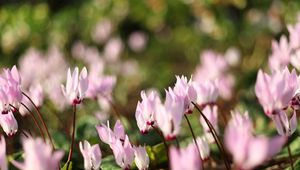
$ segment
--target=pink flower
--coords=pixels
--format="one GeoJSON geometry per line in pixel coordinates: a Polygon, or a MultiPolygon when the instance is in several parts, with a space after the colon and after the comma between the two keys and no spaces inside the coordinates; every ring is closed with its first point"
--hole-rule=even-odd
{"type": "Polygon", "coordinates": [[[0,169],[3,170],[7,170],[8,168],[6,157],[6,144],[5,139],[2,135],[1,137],[0,144],[0,169]]]}
{"type": "MultiPolygon", "coordinates": [[[[212,125],[218,134],[219,131],[218,122],[218,108],[215,104],[214,106],[207,105],[202,111],[203,113],[212,125]]],[[[201,115],[199,119],[204,131],[205,136],[208,142],[210,143],[214,143],[215,141],[211,133],[210,129],[207,124],[203,117],[201,115]]]]}
{"type": "Polygon", "coordinates": [[[197,98],[196,102],[201,106],[204,106],[210,104],[214,104],[216,102],[218,95],[218,90],[215,84],[216,83],[214,83],[210,81],[205,81],[200,83],[198,82],[194,82],[193,85],[197,93],[197,98]]]}
{"type": "Polygon", "coordinates": [[[277,112],[288,107],[289,103],[295,94],[296,91],[298,87],[297,80],[297,76],[295,70],[294,70],[290,73],[287,67],[283,70],[274,72],[271,76],[265,73],[261,70],[259,70],[255,86],[255,92],[258,99],[260,103],[263,107],[266,114],[270,117],[277,112]]]}
{"type": "Polygon", "coordinates": [[[79,70],[77,66],[74,70],[72,76],[71,74],[70,67],[68,70],[66,87],[65,88],[62,84],[62,89],[64,96],[68,99],[69,103],[74,105],[76,104],[80,104],[83,99],[85,95],[86,90],[88,89],[88,85],[87,72],[86,68],[84,67],[80,73],[79,77],[78,74],[79,70]]]}
{"type": "Polygon", "coordinates": [[[276,70],[285,68],[289,64],[290,60],[291,52],[291,48],[288,41],[286,36],[281,36],[280,41],[278,42],[274,40],[272,42],[272,53],[270,57],[269,58],[269,66],[271,69],[272,70],[276,70]]]}
{"type": "Polygon", "coordinates": [[[18,124],[14,116],[12,111],[10,111],[5,114],[0,114],[0,124],[3,130],[8,136],[12,136],[13,135],[17,132],[18,128],[18,124]]]}
{"type": "Polygon", "coordinates": [[[128,40],[128,44],[132,51],[133,50],[135,52],[140,52],[145,49],[145,48],[147,44],[148,39],[147,35],[144,32],[138,31],[131,33],[128,40]]]}
{"type": "Polygon", "coordinates": [[[204,160],[208,158],[210,154],[210,149],[209,144],[206,138],[207,137],[198,137],[196,140],[198,145],[202,161],[203,160],[204,160]]]}
{"type": "Polygon", "coordinates": [[[149,166],[149,157],[146,151],[145,147],[140,146],[138,147],[134,147],[135,161],[135,163],[139,170],[147,170],[149,166]]]}
{"type": "Polygon", "coordinates": [[[284,136],[288,136],[292,135],[295,131],[297,127],[297,122],[296,111],[293,112],[292,116],[289,121],[288,118],[285,112],[284,111],[280,111],[276,114],[272,115],[272,118],[276,126],[277,130],[279,134],[284,136]]]}
{"type": "Polygon", "coordinates": [[[141,95],[142,101],[139,101],[137,105],[136,110],[135,116],[137,121],[137,124],[139,128],[142,133],[147,133],[153,124],[154,124],[155,120],[156,109],[157,105],[161,104],[161,102],[159,96],[156,91],[151,91],[147,97],[146,93],[143,91],[142,90],[141,95]]]}
{"type": "Polygon", "coordinates": [[[79,147],[82,155],[83,155],[84,159],[84,166],[85,170],[90,170],[95,169],[95,170],[99,169],[101,162],[101,158],[102,156],[100,148],[98,144],[91,146],[89,142],[85,140],[82,144],[82,142],[79,143],[79,147]]]}
{"type": "Polygon", "coordinates": [[[53,151],[52,147],[48,144],[43,142],[44,141],[40,138],[35,139],[31,138],[27,138],[23,140],[24,158],[24,162],[22,163],[13,160],[12,163],[18,168],[22,170],[33,170],[31,169],[40,170],[50,170],[59,169],[59,163],[65,153],[62,151],[53,151]]]}
{"type": "Polygon", "coordinates": [[[257,137],[252,134],[253,128],[252,123],[247,112],[243,116],[239,113],[234,113],[232,118],[229,122],[225,131],[225,145],[228,151],[232,154],[234,163],[235,163],[238,169],[252,169],[261,164],[275,155],[281,150],[283,146],[286,141],[286,137],[274,137],[270,139],[262,136],[257,137]]]}
{"type": "Polygon", "coordinates": [[[105,143],[110,145],[114,143],[118,140],[123,141],[125,140],[125,131],[123,126],[119,120],[115,123],[114,129],[113,132],[110,128],[109,121],[107,121],[107,127],[105,124],[97,125],[96,128],[99,136],[101,140],[105,143]]]}
{"type": "Polygon", "coordinates": [[[118,140],[115,141],[111,146],[111,147],[113,151],[114,157],[115,155],[116,163],[123,169],[130,169],[131,166],[133,162],[134,158],[134,150],[131,144],[127,135],[126,135],[124,141],[118,140]]]}
{"type": "Polygon", "coordinates": [[[167,140],[171,140],[174,139],[179,132],[181,127],[180,127],[183,115],[184,115],[184,99],[181,97],[177,96],[171,88],[169,88],[169,89],[166,93],[166,99],[164,105],[161,104],[156,107],[157,114],[155,114],[155,120],[157,121],[157,125],[160,129],[167,140]]]}
{"type": "Polygon", "coordinates": [[[182,97],[184,100],[184,107],[185,113],[191,113],[193,108],[193,104],[191,103],[192,101],[196,102],[197,97],[197,93],[193,85],[191,78],[188,82],[187,77],[183,76],[179,77],[180,76],[176,76],[176,81],[177,79],[174,89],[174,93],[178,96],[182,97]]]}
{"type": "Polygon", "coordinates": [[[299,20],[298,18],[298,23],[295,25],[288,25],[287,27],[289,32],[289,36],[290,44],[291,48],[296,49],[300,47],[300,25],[299,20]]]}
{"type": "Polygon", "coordinates": [[[201,163],[202,164],[199,154],[196,147],[194,143],[190,143],[186,148],[182,148],[178,149],[172,145],[169,151],[170,158],[170,162],[171,170],[198,170],[202,169],[201,163]]]}

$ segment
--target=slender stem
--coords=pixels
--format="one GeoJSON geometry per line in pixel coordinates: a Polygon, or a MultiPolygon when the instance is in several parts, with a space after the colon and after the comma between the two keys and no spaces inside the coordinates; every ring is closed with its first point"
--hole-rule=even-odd
{"type": "Polygon", "coordinates": [[[178,138],[175,139],[175,141],[178,149],[179,147],[180,149],[180,144],[178,138]]]}
{"type": "Polygon", "coordinates": [[[216,132],[214,128],[211,124],[210,122],[203,113],[198,106],[198,105],[193,102],[192,103],[196,108],[204,119],[206,123],[210,129],[211,132],[214,138],[214,140],[215,140],[220,151],[222,152],[225,165],[227,170],[231,169],[230,168],[230,164],[228,160],[227,159],[227,158],[224,147],[223,146],[218,137],[216,132]]]}
{"type": "Polygon", "coordinates": [[[45,123],[39,110],[39,109],[32,100],[26,93],[22,91],[22,94],[31,102],[35,109],[37,113],[39,118],[42,123],[43,126],[46,131],[48,137],[51,143],[53,149],[55,150],[55,149],[51,136],[47,127],[45,123]]]}
{"type": "Polygon", "coordinates": [[[188,124],[190,130],[192,134],[194,142],[197,148],[198,153],[201,159],[201,156],[197,141],[194,133],[192,127],[188,118],[186,114],[184,114],[184,116],[188,124]]]}
{"type": "MultiPolygon", "coordinates": [[[[25,107],[27,111],[28,111],[34,122],[36,126],[36,128],[37,126],[39,130],[42,137],[45,143],[45,138],[44,133],[41,127],[32,111],[23,103],[21,102],[20,104],[24,107],[25,107]]],[[[17,109],[12,105],[9,106],[14,107],[12,108],[17,109]]]]}
{"type": "Polygon", "coordinates": [[[168,161],[169,163],[169,161],[168,146],[164,137],[162,133],[159,129],[152,125],[151,126],[162,139],[165,147],[167,157],[168,161]]]}
{"type": "Polygon", "coordinates": [[[73,118],[72,133],[72,137],[71,144],[68,157],[67,170],[68,170],[70,161],[71,161],[73,151],[73,147],[75,139],[75,127],[76,121],[75,123],[76,119],[76,104],[73,104],[73,118]]]}
{"type": "Polygon", "coordinates": [[[287,148],[288,146],[288,149],[289,159],[291,167],[292,170],[294,170],[294,168],[292,156],[290,146],[290,144],[288,144],[287,148]]]}

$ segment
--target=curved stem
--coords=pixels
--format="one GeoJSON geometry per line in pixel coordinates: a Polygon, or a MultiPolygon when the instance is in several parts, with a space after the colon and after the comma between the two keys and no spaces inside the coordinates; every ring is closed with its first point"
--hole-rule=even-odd
{"type": "Polygon", "coordinates": [[[294,168],[292,156],[290,146],[290,144],[288,144],[287,148],[288,146],[288,149],[289,159],[291,167],[292,170],[294,170],[294,168]]]}
{"type": "Polygon", "coordinates": [[[180,149],[180,144],[178,139],[176,137],[175,141],[178,149],[179,147],[180,149]]]}
{"type": "Polygon", "coordinates": [[[151,126],[162,139],[165,147],[167,157],[168,161],[169,163],[169,161],[168,146],[166,141],[162,133],[159,129],[152,125],[151,126]]]}
{"type": "Polygon", "coordinates": [[[208,119],[206,117],[203,113],[198,106],[198,105],[193,102],[192,103],[196,108],[204,119],[206,123],[210,129],[211,132],[214,138],[214,139],[216,142],[219,149],[222,153],[225,165],[227,170],[231,169],[230,168],[230,164],[228,160],[227,159],[224,147],[223,146],[219,139],[215,130],[208,119]]]}
{"type": "Polygon", "coordinates": [[[70,148],[67,163],[68,161],[67,166],[67,170],[68,170],[69,166],[72,156],[73,151],[73,147],[75,139],[75,127],[76,121],[75,123],[76,119],[76,104],[74,104],[73,107],[73,118],[72,133],[72,137],[71,144],[70,148]]]}
{"type": "Polygon", "coordinates": [[[38,108],[32,100],[26,93],[22,91],[22,94],[31,102],[35,109],[37,113],[39,118],[42,123],[43,126],[46,131],[48,137],[51,143],[53,149],[55,150],[55,148],[51,137],[48,129],[44,121],[40,112],[38,108]]]}
{"type": "MultiPolygon", "coordinates": [[[[28,111],[34,122],[36,126],[39,130],[42,137],[45,143],[45,137],[42,129],[35,116],[31,110],[23,103],[21,102],[20,104],[24,107],[25,107],[27,111],[28,111]]],[[[12,105],[9,106],[14,107],[12,108],[17,109],[12,105]]]]}

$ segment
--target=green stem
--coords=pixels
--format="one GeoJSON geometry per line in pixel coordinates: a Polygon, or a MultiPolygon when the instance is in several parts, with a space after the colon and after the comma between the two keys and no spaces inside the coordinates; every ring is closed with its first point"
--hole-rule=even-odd
{"type": "Polygon", "coordinates": [[[290,144],[288,144],[287,148],[288,146],[288,149],[289,159],[291,167],[292,170],[294,170],[294,168],[292,156],[290,146],[290,144]]]}
{"type": "Polygon", "coordinates": [[[43,126],[46,131],[48,137],[51,143],[53,149],[55,150],[55,149],[51,136],[47,127],[39,110],[39,109],[28,95],[24,92],[21,93],[31,102],[35,109],[37,113],[39,118],[42,123],[43,126]]]}
{"type": "Polygon", "coordinates": [[[76,121],[75,123],[76,119],[76,104],[74,104],[73,107],[73,120],[72,133],[72,137],[71,144],[68,157],[67,166],[67,170],[68,170],[69,166],[72,156],[73,151],[73,147],[75,139],[75,127],[76,121]]]}
{"type": "Polygon", "coordinates": [[[227,158],[224,147],[223,146],[218,137],[216,132],[214,128],[211,124],[210,122],[203,113],[198,106],[198,105],[193,102],[192,103],[196,108],[200,114],[204,119],[209,128],[218,147],[223,156],[223,159],[227,170],[231,169],[230,168],[230,164],[228,160],[227,159],[227,158]]]}
{"type": "Polygon", "coordinates": [[[163,141],[166,152],[167,157],[168,161],[169,163],[169,161],[168,146],[166,141],[162,133],[159,129],[152,125],[151,126],[162,139],[163,141]]]}

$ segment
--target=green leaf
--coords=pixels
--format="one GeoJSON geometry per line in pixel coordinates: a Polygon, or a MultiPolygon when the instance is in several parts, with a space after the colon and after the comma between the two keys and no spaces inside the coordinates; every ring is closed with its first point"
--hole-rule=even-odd
{"type": "Polygon", "coordinates": [[[70,160],[69,165],[68,169],[67,169],[68,163],[67,161],[61,170],[68,170],[72,170],[72,160],[71,162],[70,160]]]}
{"type": "Polygon", "coordinates": [[[108,156],[103,159],[102,158],[101,169],[104,170],[121,170],[121,169],[115,162],[114,156],[110,155],[111,156],[108,156]]]}

